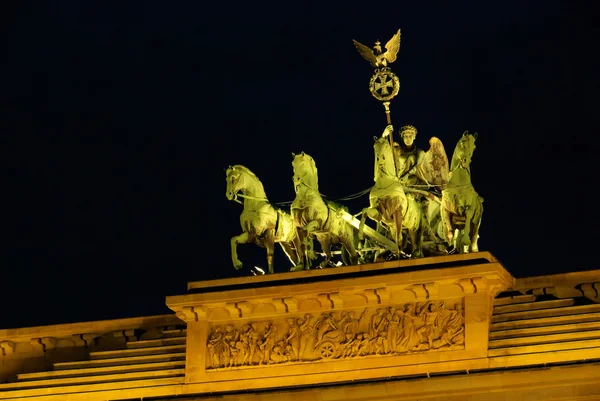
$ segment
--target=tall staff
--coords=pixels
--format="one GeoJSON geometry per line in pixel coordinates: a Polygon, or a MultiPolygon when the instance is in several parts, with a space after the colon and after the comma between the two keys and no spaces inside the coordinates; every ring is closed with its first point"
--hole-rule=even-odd
{"type": "MultiPolygon", "coordinates": [[[[367,60],[375,69],[374,74],[371,78],[369,85],[369,89],[374,98],[382,102],[386,114],[387,124],[391,125],[390,101],[398,94],[400,87],[400,83],[399,79],[391,70],[388,66],[396,60],[397,54],[400,48],[401,29],[386,43],[385,47],[386,51],[383,53],[380,41],[376,41],[373,49],[353,39],[354,44],[361,56],[367,60]]],[[[390,144],[393,148],[393,140],[392,135],[389,135],[390,144]]]]}

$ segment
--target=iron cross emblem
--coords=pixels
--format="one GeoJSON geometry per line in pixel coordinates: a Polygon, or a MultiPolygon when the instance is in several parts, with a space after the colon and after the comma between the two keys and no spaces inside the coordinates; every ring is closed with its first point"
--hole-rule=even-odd
{"type": "Polygon", "coordinates": [[[383,69],[375,72],[370,81],[369,88],[372,95],[379,101],[389,101],[398,94],[400,87],[400,83],[398,77],[388,69],[383,69]]]}

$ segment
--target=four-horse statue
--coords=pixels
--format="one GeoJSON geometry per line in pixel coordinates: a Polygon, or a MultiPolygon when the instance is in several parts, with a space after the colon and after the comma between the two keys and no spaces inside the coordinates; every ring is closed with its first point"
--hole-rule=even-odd
{"type": "Polygon", "coordinates": [[[415,173],[431,187],[442,189],[441,200],[432,193],[403,185],[397,174],[396,155],[388,137],[393,131],[389,125],[380,138],[374,137],[374,185],[370,190],[369,207],[363,209],[360,223],[341,205],[323,198],[319,191],[317,169],[314,159],[306,153],[292,154],[293,180],[296,195],[289,213],[271,205],[267,199],[262,183],[250,170],[241,165],[231,166],[227,169],[227,199],[237,201],[238,196],[242,197],[244,207],[240,220],[243,233],[231,239],[231,250],[234,267],[239,270],[243,266],[237,255],[237,244],[253,242],[267,249],[268,271],[274,273],[274,244],[279,243],[293,265],[292,270],[309,269],[317,257],[313,245],[313,238],[317,239],[325,256],[320,266],[325,267],[331,264],[333,244],[342,244],[342,259],[345,265],[357,265],[360,260],[357,250],[365,232],[374,238],[379,235],[381,244],[393,240],[398,248],[391,242],[384,248],[399,256],[407,249],[410,236],[411,257],[423,257],[423,236],[445,249],[446,243],[461,253],[478,251],[478,233],[483,211],[483,199],[476,192],[471,182],[470,162],[475,148],[476,134],[464,133],[456,146],[450,167],[441,141],[435,137],[430,140],[430,150],[424,153],[421,163],[416,166],[415,173]],[[365,225],[367,217],[377,222],[377,227],[387,232],[387,239],[365,225]]]}
{"type": "Polygon", "coordinates": [[[238,196],[243,198],[243,210],[239,220],[243,233],[231,239],[231,254],[234,267],[239,270],[243,266],[237,255],[237,244],[253,242],[262,247],[266,248],[269,274],[274,272],[274,253],[275,243],[279,243],[293,265],[297,267],[301,264],[303,259],[300,239],[290,213],[275,207],[269,203],[263,185],[255,174],[247,168],[241,165],[229,166],[226,172],[226,179],[227,183],[226,196],[228,200],[236,200],[238,196]]]}
{"type": "Polygon", "coordinates": [[[475,142],[477,135],[465,131],[458,142],[454,151],[450,167],[449,181],[442,193],[441,217],[446,230],[448,241],[459,253],[478,252],[478,234],[483,212],[483,198],[478,195],[471,182],[471,176],[470,165],[472,156],[475,149],[475,142]]]}
{"type": "Polygon", "coordinates": [[[371,189],[369,197],[370,206],[363,209],[359,230],[359,239],[363,238],[363,230],[366,218],[368,217],[387,229],[400,250],[406,247],[406,241],[403,241],[402,228],[406,229],[410,235],[412,247],[412,256],[419,257],[423,255],[422,248],[424,221],[425,217],[421,203],[411,196],[407,196],[397,174],[393,149],[387,137],[390,133],[387,127],[382,136],[378,138],[374,137],[374,147],[375,159],[374,178],[375,184],[371,189]]]}
{"type": "Polygon", "coordinates": [[[327,266],[332,258],[331,245],[342,243],[342,260],[347,265],[354,265],[358,263],[358,254],[356,250],[357,234],[353,227],[338,213],[341,206],[333,202],[324,199],[319,192],[317,168],[314,159],[303,152],[297,155],[293,154],[293,179],[296,196],[291,206],[291,214],[304,244],[303,251],[305,258],[305,267],[310,268],[310,260],[314,258],[314,252],[311,248],[310,238],[314,237],[318,240],[326,259],[321,263],[321,267],[327,266]]]}

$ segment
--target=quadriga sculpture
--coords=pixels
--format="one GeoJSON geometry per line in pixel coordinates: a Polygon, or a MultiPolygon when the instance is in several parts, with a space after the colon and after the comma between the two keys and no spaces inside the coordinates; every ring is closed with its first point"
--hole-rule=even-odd
{"type": "Polygon", "coordinates": [[[421,203],[411,196],[406,196],[404,188],[397,175],[394,157],[394,152],[388,138],[392,133],[392,127],[388,126],[380,138],[374,137],[375,141],[374,146],[375,159],[374,178],[375,184],[371,189],[369,197],[370,206],[363,210],[359,230],[359,238],[362,239],[365,221],[367,217],[382,224],[389,231],[391,236],[400,249],[406,248],[402,233],[403,227],[407,230],[411,238],[413,257],[422,257],[423,230],[426,224],[425,217],[421,203]]]}
{"type": "Polygon", "coordinates": [[[241,165],[229,166],[226,172],[226,179],[227,183],[226,196],[228,200],[236,200],[238,195],[243,198],[243,210],[239,220],[243,233],[231,239],[231,254],[234,267],[239,270],[243,266],[237,255],[237,245],[241,243],[255,243],[260,246],[266,248],[269,274],[274,272],[274,244],[278,242],[294,266],[299,269],[303,259],[300,239],[293,221],[289,213],[275,207],[269,203],[263,185],[255,174],[247,168],[241,165]]]}
{"type": "Polygon", "coordinates": [[[483,198],[478,195],[471,182],[471,173],[470,166],[473,153],[476,147],[475,143],[477,135],[465,131],[455,147],[450,167],[449,180],[442,194],[441,216],[449,243],[460,253],[473,252],[478,252],[478,234],[483,212],[483,198]],[[455,236],[456,229],[459,234],[455,236]]]}
{"type": "Polygon", "coordinates": [[[337,212],[342,206],[330,201],[324,200],[319,192],[317,168],[314,159],[304,152],[300,154],[293,154],[293,179],[296,196],[291,206],[291,212],[293,219],[303,243],[303,253],[306,259],[305,264],[307,269],[310,265],[310,260],[314,258],[314,253],[310,239],[314,236],[319,242],[326,257],[321,266],[326,267],[331,259],[331,244],[342,243],[342,260],[347,265],[353,265],[358,264],[358,255],[356,249],[358,239],[355,229],[337,212]]]}

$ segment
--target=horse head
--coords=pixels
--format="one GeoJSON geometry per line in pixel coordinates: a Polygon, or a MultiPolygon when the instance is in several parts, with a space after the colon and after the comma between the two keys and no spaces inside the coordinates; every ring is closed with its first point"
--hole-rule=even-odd
{"type": "Polygon", "coordinates": [[[226,181],[227,183],[226,196],[228,200],[234,200],[237,198],[237,194],[241,191],[252,196],[260,198],[266,198],[263,185],[255,174],[248,168],[242,165],[229,166],[229,167],[226,171],[226,181]]]}
{"type": "Polygon", "coordinates": [[[374,137],[375,143],[374,142],[375,164],[375,180],[381,173],[389,176],[396,176],[396,171],[394,159],[394,153],[392,147],[387,138],[382,136],[383,137],[374,137]]]}
{"type": "Polygon", "coordinates": [[[292,153],[293,159],[292,163],[294,174],[293,178],[295,189],[302,183],[306,184],[312,187],[317,185],[317,173],[316,164],[313,158],[309,155],[304,152],[299,153],[301,154],[296,154],[292,153]]]}
{"type": "Polygon", "coordinates": [[[457,144],[453,156],[452,161],[451,170],[455,170],[456,168],[461,167],[467,169],[469,168],[471,162],[472,156],[476,147],[475,142],[478,135],[477,133],[473,134],[469,133],[469,131],[465,131],[460,139],[457,144]]]}
{"type": "Polygon", "coordinates": [[[226,190],[226,196],[228,200],[234,200],[241,188],[240,181],[241,176],[241,172],[238,166],[229,166],[226,171],[226,181],[227,185],[226,190]]]}

